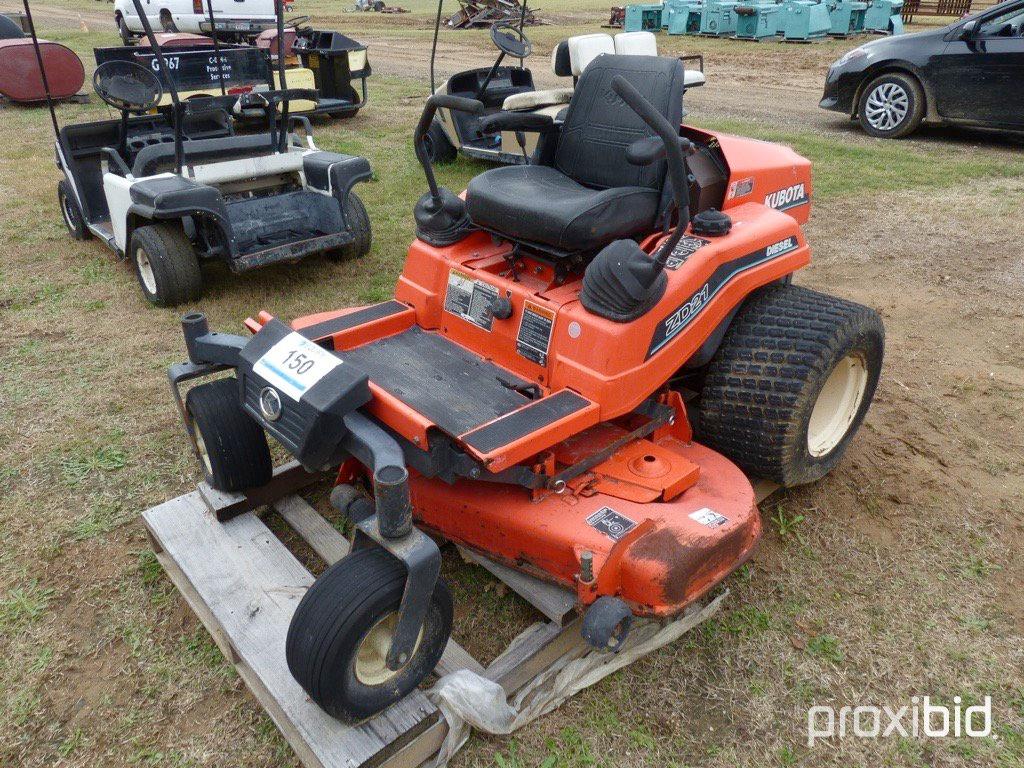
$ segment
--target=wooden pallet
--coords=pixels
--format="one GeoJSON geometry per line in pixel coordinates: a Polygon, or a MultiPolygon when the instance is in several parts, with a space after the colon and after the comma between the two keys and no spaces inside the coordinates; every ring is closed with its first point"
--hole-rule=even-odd
{"type": "MultiPolygon", "coordinates": [[[[436,754],[447,732],[447,724],[425,694],[418,689],[372,720],[350,727],[326,715],[305,693],[287,670],[284,647],[288,624],[300,599],[314,578],[253,511],[263,505],[271,506],[328,565],[348,554],[349,542],[303,499],[294,494],[299,487],[316,479],[291,464],[276,470],[273,486],[283,494],[276,499],[219,493],[203,483],[198,490],[149,509],[142,516],[159,563],[307,768],[417,768],[436,754]]],[[[454,640],[450,641],[436,670],[440,675],[466,668],[496,681],[511,695],[565,655],[583,655],[588,649],[581,639],[573,594],[468,552],[463,555],[483,566],[536,607],[549,621],[532,625],[509,649],[485,668],[454,640]]]]}

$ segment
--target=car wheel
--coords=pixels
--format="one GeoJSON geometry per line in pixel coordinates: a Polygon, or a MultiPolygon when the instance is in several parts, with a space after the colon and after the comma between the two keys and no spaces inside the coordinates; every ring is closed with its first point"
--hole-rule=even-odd
{"type": "Polygon", "coordinates": [[[430,160],[434,163],[445,163],[453,161],[457,156],[457,150],[450,141],[442,126],[438,121],[434,119],[423,139],[423,145],[430,160]]]}
{"type": "Polygon", "coordinates": [[[859,102],[858,111],[859,122],[869,135],[881,138],[902,138],[916,130],[924,117],[925,105],[925,97],[920,85],[914,77],[900,73],[888,73],[875,78],[864,89],[859,102]]]}

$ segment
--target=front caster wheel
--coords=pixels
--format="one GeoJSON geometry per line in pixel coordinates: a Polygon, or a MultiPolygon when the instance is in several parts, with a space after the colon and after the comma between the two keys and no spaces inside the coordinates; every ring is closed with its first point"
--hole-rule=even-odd
{"type": "Polygon", "coordinates": [[[870,406],[881,372],[885,332],[880,316],[868,307],[793,285],[772,285],[752,295],[738,313],[708,368],[699,408],[699,425],[702,441],[731,459],[752,475],[790,487],[818,480],[836,466],[870,406]]]}
{"type": "Polygon", "coordinates": [[[439,579],[435,586],[430,606],[411,658],[398,670],[387,669],[386,659],[397,622],[399,606],[405,586],[407,574],[403,564],[383,549],[375,546],[356,550],[330,567],[315,581],[299,604],[289,626],[286,643],[286,657],[289,670],[310,697],[330,715],[349,723],[359,722],[384,710],[412,691],[436,666],[450,637],[453,615],[452,598],[447,586],[439,579]]]}
{"type": "Polygon", "coordinates": [[[227,377],[199,385],[190,390],[186,398],[186,411],[197,446],[206,481],[216,489],[227,492],[238,492],[264,485],[272,479],[272,459],[264,430],[244,410],[240,403],[237,378],[227,377]]]}

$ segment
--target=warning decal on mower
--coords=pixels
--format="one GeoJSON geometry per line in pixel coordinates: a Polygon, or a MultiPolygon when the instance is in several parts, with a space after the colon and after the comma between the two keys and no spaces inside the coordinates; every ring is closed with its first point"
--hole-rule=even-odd
{"type": "Polygon", "coordinates": [[[657,352],[691,323],[729,281],[743,272],[796,250],[800,246],[796,236],[790,236],[782,240],[760,250],[721,265],[714,271],[709,280],[657,326],[647,353],[648,358],[657,352]]]}
{"type": "Polygon", "coordinates": [[[673,250],[665,264],[666,268],[672,270],[676,270],[685,263],[688,258],[701,248],[711,242],[702,238],[690,236],[683,236],[673,250]]]}
{"type": "Polygon", "coordinates": [[[604,507],[586,518],[587,524],[616,541],[620,539],[636,527],[637,523],[608,507],[604,507]]]}
{"type": "Polygon", "coordinates": [[[717,528],[729,521],[726,517],[706,507],[689,514],[688,517],[696,522],[711,528],[717,528]]]}
{"type": "Polygon", "coordinates": [[[452,269],[449,276],[444,306],[445,310],[487,331],[491,330],[493,319],[491,307],[498,294],[497,288],[482,281],[474,279],[468,274],[452,269]]]}
{"type": "Polygon", "coordinates": [[[340,358],[297,333],[293,331],[273,345],[253,366],[253,372],[295,401],[300,400],[303,394],[342,362],[340,358]]]}
{"type": "Polygon", "coordinates": [[[546,365],[550,341],[555,315],[553,311],[526,300],[516,342],[516,346],[518,354],[542,366],[546,365]]]}

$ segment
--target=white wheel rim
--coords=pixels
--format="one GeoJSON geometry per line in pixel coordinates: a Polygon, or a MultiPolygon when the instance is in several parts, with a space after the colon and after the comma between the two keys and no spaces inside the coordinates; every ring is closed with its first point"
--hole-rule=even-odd
{"type": "Polygon", "coordinates": [[[135,255],[136,264],[145,289],[151,294],[155,294],[157,289],[155,276],[148,254],[141,248],[137,248],[135,255]]]}
{"type": "Polygon", "coordinates": [[[208,449],[202,434],[198,428],[193,422],[193,431],[199,456],[206,471],[209,475],[213,476],[212,464],[209,455],[208,449]]]}
{"type": "Polygon", "coordinates": [[[807,438],[808,452],[815,457],[822,457],[834,450],[847,434],[860,408],[868,384],[868,371],[865,359],[861,352],[852,352],[842,359],[832,371],[818,395],[809,421],[807,438]]]}
{"type": "MultiPolygon", "coordinates": [[[[378,686],[387,682],[400,673],[404,666],[398,670],[392,670],[387,667],[386,659],[392,643],[399,616],[398,612],[392,612],[383,617],[366,633],[357,650],[355,664],[355,676],[360,683],[369,686],[378,686]]],[[[423,636],[423,628],[421,627],[412,655],[413,657],[418,649],[423,636]]]]}
{"type": "Polygon", "coordinates": [[[870,93],[865,104],[865,116],[869,124],[877,130],[886,131],[893,130],[903,122],[909,113],[909,96],[904,88],[897,83],[887,82],[876,86],[870,93]]]}

